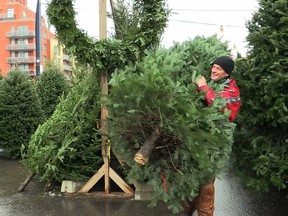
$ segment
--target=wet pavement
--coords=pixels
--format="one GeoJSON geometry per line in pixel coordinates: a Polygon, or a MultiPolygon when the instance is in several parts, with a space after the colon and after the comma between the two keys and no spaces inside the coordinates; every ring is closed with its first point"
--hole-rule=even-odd
{"type": "MultiPolygon", "coordinates": [[[[17,192],[19,187],[25,180],[28,175],[28,173],[24,166],[18,161],[14,160],[8,160],[0,157],[0,216],[93,216],[171,216],[177,216],[185,214],[174,214],[166,207],[164,203],[159,202],[157,206],[152,208],[148,207],[149,202],[145,201],[137,201],[132,198],[102,198],[90,196],[79,197],[65,196],[59,196],[59,192],[55,194],[43,191],[44,185],[34,177],[24,191],[20,193],[17,192]]],[[[214,216],[288,216],[288,199],[287,194],[274,193],[266,194],[258,194],[245,189],[237,177],[227,173],[222,179],[217,179],[215,184],[216,188],[215,207],[216,207],[214,216]]],[[[196,212],[193,216],[197,216],[196,212]]]]}

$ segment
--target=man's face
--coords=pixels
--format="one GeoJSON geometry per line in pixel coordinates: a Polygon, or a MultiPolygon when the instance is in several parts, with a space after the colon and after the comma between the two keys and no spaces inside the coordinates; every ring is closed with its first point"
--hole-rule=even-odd
{"type": "Polygon", "coordinates": [[[222,79],[228,76],[229,76],[219,65],[215,64],[213,64],[211,70],[211,78],[210,76],[211,80],[212,80],[216,82],[217,82],[222,79]]]}

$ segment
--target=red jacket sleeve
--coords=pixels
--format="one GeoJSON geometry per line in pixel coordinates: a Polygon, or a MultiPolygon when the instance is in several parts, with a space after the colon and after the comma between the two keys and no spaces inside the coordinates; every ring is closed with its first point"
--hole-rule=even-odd
{"type": "Polygon", "coordinates": [[[224,87],[223,91],[217,93],[215,92],[207,85],[202,86],[198,88],[198,91],[204,91],[206,92],[205,96],[205,100],[207,104],[208,105],[212,105],[217,95],[217,94],[224,98],[226,102],[226,107],[225,105],[224,109],[226,108],[231,111],[230,114],[229,119],[231,122],[234,121],[235,118],[238,113],[239,110],[241,105],[240,96],[240,91],[237,85],[236,84],[235,80],[232,79],[227,86],[224,87]]]}

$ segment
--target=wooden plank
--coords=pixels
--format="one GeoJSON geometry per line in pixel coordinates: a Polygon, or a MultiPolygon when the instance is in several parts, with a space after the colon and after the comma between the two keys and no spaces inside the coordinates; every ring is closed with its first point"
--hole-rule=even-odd
{"type": "MultiPolygon", "coordinates": [[[[101,102],[102,100],[101,109],[101,117],[100,128],[102,135],[101,137],[102,141],[101,143],[102,153],[103,156],[108,156],[108,142],[107,133],[108,135],[107,122],[108,110],[105,104],[108,94],[108,75],[107,71],[102,71],[101,74],[100,86],[101,88],[101,102]]],[[[104,158],[103,159],[104,161],[104,158]]],[[[105,164],[105,161],[104,162],[105,164]]]]}
{"type": "MultiPolygon", "coordinates": [[[[101,111],[101,126],[102,138],[101,136],[102,141],[101,143],[102,153],[104,165],[103,164],[104,170],[104,189],[106,194],[110,194],[110,189],[109,168],[109,155],[107,142],[108,140],[107,136],[108,132],[107,127],[107,122],[108,110],[106,106],[104,104],[107,98],[108,92],[108,74],[105,70],[101,72],[101,78],[100,82],[102,98],[101,111]]],[[[106,38],[107,36],[107,17],[106,0],[99,0],[99,32],[100,38],[101,40],[106,38]]]]}
{"type": "Polygon", "coordinates": [[[105,169],[105,178],[104,176],[105,180],[104,179],[105,183],[105,193],[108,194],[110,193],[110,179],[109,177],[110,175],[109,170],[110,172],[109,166],[110,162],[109,164],[109,157],[107,156],[103,156],[105,169]]]}
{"type": "Polygon", "coordinates": [[[106,4],[106,0],[99,0],[99,33],[100,39],[104,39],[107,38],[107,17],[105,16],[107,16],[106,12],[107,14],[106,4]]]}
{"type": "Polygon", "coordinates": [[[129,199],[134,198],[134,194],[128,194],[121,192],[111,192],[110,194],[106,194],[104,191],[100,192],[96,191],[98,192],[84,193],[65,193],[62,195],[69,197],[87,197],[104,198],[114,198],[129,199]]]}
{"type": "Polygon", "coordinates": [[[105,173],[105,164],[104,164],[89,180],[90,181],[86,182],[78,192],[81,193],[85,193],[89,192],[89,191],[99,180],[105,173]]]}
{"type": "Polygon", "coordinates": [[[134,190],[120,177],[110,166],[109,171],[109,173],[111,178],[125,193],[130,194],[134,194],[134,190]]]}
{"type": "MultiPolygon", "coordinates": [[[[111,167],[108,168],[109,172],[109,173],[107,177],[105,176],[105,180],[107,180],[109,181],[106,185],[105,183],[105,193],[108,194],[110,193],[110,184],[109,177],[127,194],[133,195],[134,193],[134,192],[133,188],[128,185],[111,167]],[[109,188],[106,189],[107,185],[109,185],[109,188]]],[[[105,169],[106,164],[104,163],[100,169],[99,168],[98,172],[91,177],[88,182],[87,181],[78,192],[79,193],[88,193],[93,186],[100,180],[103,175],[105,175],[106,168],[105,169]]]]}

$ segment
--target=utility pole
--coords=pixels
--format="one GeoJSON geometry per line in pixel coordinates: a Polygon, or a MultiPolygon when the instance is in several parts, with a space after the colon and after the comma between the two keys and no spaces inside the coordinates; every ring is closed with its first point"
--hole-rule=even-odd
{"type": "Polygon", "coordinates": [[[41,34],[42,30],[41,19],[41,1],[39,0],[37,2],[36,14],[35,21],[35,26],[36,50],[36,79],[38,78],[41,72],[41,58],[42,60],[41,53],[41,34]]]}

